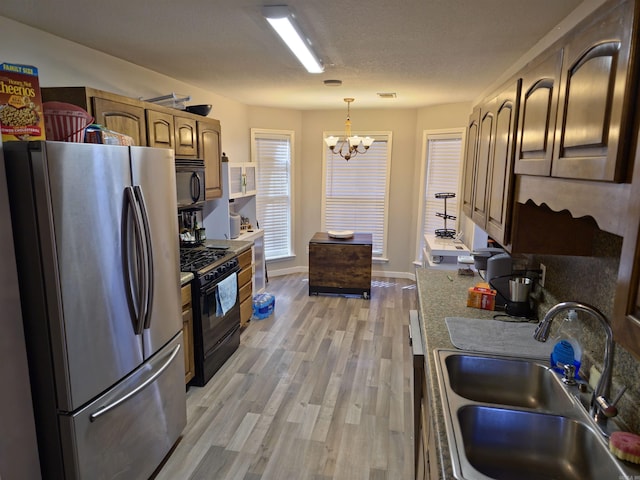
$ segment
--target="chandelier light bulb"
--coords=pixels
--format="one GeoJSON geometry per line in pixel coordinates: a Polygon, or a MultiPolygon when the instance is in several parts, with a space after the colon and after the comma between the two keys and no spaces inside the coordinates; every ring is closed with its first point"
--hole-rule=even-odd
{"type": "Polygon", "coordinates": [[[324,139],[325,142],[332,152],[334,154],[338,154],[347,161],[358,154],[364,154],[374,142],[373,137],[361,137],[357,135],[351,135],[351,129],[352,123],[350,117],[350,105],[354,100],[354,98],[344,98],[344,100],[347,104],[347,115],[345,123],[345,132],[344,139],[338,143],[339,138],[334,136],[330,136],[324,139]],[[362,144],[363,149],[359,149],[362,144]],[[346,150],[343,152],[343,147],[346,150]]]}

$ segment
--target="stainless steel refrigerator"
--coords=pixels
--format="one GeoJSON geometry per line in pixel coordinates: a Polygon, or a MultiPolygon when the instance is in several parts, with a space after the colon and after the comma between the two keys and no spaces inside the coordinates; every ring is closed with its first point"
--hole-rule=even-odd
{"type": "Polygon", "coordinates": [[[179,255],[174,154],[166,149],[49,142],[13,142],[4,144],[4,152],[30,376],[41,466],[44,478],[128,479],[148,478],[170,450],[186,425],[186,407],[179,282],[179,255]]]}

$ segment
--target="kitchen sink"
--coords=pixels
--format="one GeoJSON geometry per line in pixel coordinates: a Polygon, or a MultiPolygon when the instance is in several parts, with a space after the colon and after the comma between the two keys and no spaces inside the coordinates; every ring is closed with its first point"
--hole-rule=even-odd
{"type": "Polygon", "coordinates": [[[586,410],[575,396],[578,388],[565,386],[558,375],[539,361],[499,355],[481,354],[456,350],[434,350],[436,368],[454,477],[461,480],[514,479],[599,479],[640,478],[640,470],[631,464],[618,460],[609,452],[607,439],[602,435],[586,410]]]}
{"type": "Polygon", "coordinates": [[[565,394],[564,388],[553,371],[541,364],[531,361],[508,358],[503,358],[461,354],[447,355],[445,359],[446,369],[446,374],[450,388],[457,394],[465,398],[479,402],[553,411],[562,411],[573,408],[571,398],[565,394]]]}
{"type": "Polygon", "coordinates": [[[525,411],[473,405],[462,407],[457,413],[466,458],[471,466],[486,476],[496,479],[517,479],[528,480],[559,479],[595,480],[624,478],[604,443],[600,439],[599,434],[581,422],[564,416],[525,411]]]}

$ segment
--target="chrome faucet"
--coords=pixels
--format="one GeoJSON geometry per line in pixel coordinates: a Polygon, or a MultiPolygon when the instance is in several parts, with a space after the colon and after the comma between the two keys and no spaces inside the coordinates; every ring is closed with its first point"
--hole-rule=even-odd
{"type": "Polygon", "coordinates": [[[606,339],[604,353],[603,368],[601,376],[592,395],[590,405],[590,413],[596,421],[600,423],[604,420],[600,414],[601,413],[606,417],[614,416],[617,413],[614,407],[615,403],[610,403],[608,399],[610,394],[612,374],[614,345],[612,330],[605,316],[596,308],[587,304],[573,301],[569,301],[559,303],[551,308],[546,314],[534,332],[534,338],[541,342],[546,342],[549,336],[551,324],[554,318],[559,312],[567,310],[576,310],[584,312],[590,315],[599,321],[605,331],[606,339]]]}

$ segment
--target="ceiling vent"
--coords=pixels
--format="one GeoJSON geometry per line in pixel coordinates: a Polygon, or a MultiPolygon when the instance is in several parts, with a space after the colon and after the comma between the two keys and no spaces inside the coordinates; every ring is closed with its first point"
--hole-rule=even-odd
{"type": "Polygon", "coordinates": [[[380,98],[388,99],[392,99],[397,97],[397,94],[394,92],[380,92],[376,95],[380,98]]]}

